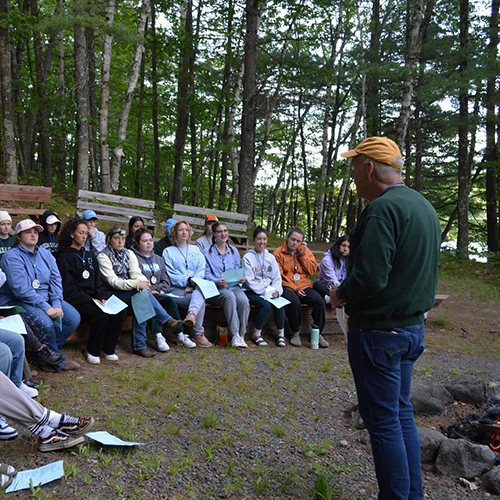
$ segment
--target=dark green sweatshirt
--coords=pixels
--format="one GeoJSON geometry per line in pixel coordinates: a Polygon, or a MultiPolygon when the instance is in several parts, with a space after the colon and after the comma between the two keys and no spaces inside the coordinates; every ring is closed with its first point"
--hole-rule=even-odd
{"type": "Polygon", "coordinates": [[[349,316],[349,327],[364,329],[380,329],[413,325],[423,321],[423,313],[431,309],[434,305],[438,273],[441,236],[441,228],[434,208],[421,194],[405,186],[391,187],[368,205],[362,213],[357,224],[349,235],[350,243],[350,252],[347,268],[347,276],[338,291],[338,296],[346,301],[346,312],[349,316]]]}

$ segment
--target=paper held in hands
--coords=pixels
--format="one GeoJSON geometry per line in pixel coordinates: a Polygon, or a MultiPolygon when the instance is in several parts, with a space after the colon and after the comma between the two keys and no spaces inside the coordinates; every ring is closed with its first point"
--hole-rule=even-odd
{"type": "Polygon", "coordinates": [[[117,314],[126,308],[127,308],[127,304],[113,294],[109,299],[106,300],[105,304],[103,304],[96,299],[94,299],[95,304],[104,312],[108,314],[113,315],[117,314]]]}
{"type": "Polygon", "coordinates": [[[240,280],[244,277],[244,272],[243,268],[239,268],[235,269],[231,269],[223,273],[224,280],[228,283],[227,287],[230,288],[239,285],[240,280]]]}
{"type": "Polygon", "coordinates": [[[191,280],[198,286],[205,299],[208,299],[219,295],[219,290],[218,292],[217,287],[214,282],[200,278],[192,278],[191,280]]]}
{"type": "Polygon", "coordinates": [[[268,301],[275,307],[279,309],[289,304],[291,302],[284,298],[279,296],[277,297],[273,297],[273,293],[277,292],[276,291],[275,287],[269,286],[268,286],[265,291],[263,298],[268,301]]]}
{"type": "Polygon", "coordinates": [[[19,314],[8,316],[0,319],[0,329],[8,330],[9,331],[23,335],[27,334],[26,328],[24,322],[19,314]]]}

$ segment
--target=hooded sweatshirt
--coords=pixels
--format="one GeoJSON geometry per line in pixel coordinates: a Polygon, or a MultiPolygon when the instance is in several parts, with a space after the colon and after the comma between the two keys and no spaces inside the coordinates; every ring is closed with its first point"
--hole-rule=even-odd
{"type": "Polygon", "coordinates": [[[243,256],[243,266],[246,279],[245,288],[259,295],[263,295],[268,286],[273,286],[281,297],[283,292],[282,283],[279,267],[274,256],[265,248],[262,254],[257,253],[255,249],[249,249],[243,256]]]}
{"type": "Polygon", "coordinates": [[[104,284],[100,275],[99,266],[96,258],[92,252],[87,251],[83,248],[78,251],[73,248],[64,248],[59,251],[57,258],[57,262],[62,279],[64,300],[76,307],[83,304],[90,303],[93,299],[106,300],[111,296],[111,293],[104,284]],[[85,274],[89,277],[84,278],[85,274]]]}
{"type": "Polygon", "coordinates": [[[139,266],[142,273],[148,280],[151,284],[151,290],[164,294],[170,292],[171,286],[171,282],[166,270],[165,264],[162,258],[153,252],[149,258],[140,253],[136,247],[132,250],[136,255],[139,266]]]}
{"type": "Polygon", "coordinates": [[[57,221],[57,225],[55,233],[50,234],[48,233],[47,228],[47,218],[52,215],[60,219],[55,212],[51,210],[46,210],[41,217],[40,221],[40,225],[43,227],[43,231],[39,235],[38,245],[42,248],[49,250],[52,254],[56,254],[58,246],[57,241],[58,234],[61,227],[61,223],[57,221]]]}

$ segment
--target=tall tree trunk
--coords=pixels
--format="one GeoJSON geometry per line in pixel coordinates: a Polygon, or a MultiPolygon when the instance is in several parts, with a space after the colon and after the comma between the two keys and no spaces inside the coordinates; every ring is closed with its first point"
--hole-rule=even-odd
{"type": "Polygon", "coordinates": [[[87,54],[89,77],[89,153],[92,187],[94,191],[99,191],[98,158],[97,131],[94,125],[98,123],[97,109],[97,103],[96,98],[97,94],[96,83],[97,79],[95,63],[95,46],[94,42],[95,36],[93,27],[86,27],[87,54]]]}
{"type": "Polygon", "coordinates": [[[380,0],[372,0],[371,36],[370,41],[370,45],[367,54],[368,72],[366,82],[367,87],[366,92],[366,104],[367,132],[369,136],[376,135],[380,135],[381,130],[380,117],[380,66],[381,62],[380,51],[381,29],[380,14],[380,0]]]}
{"type": "Polygon", "coordinates": [[[469,0],[460,0],[460,59],[459,64],[460,82],[459,97],[458,156],[458,228],[457,248],[458,255],[464,259],[468,259],[469,229],[468,216],[469,206],[469,202],[468,198],[470,190],[470,170],[468,140],[468,92],[469,88],[468,67],[469,27],[469,0]]]}
{"type": "Polygon", "coordinates": [[[246,21],[245,52],[244,56],[245,64],[243,87],[243,101],[240,156],[238,170],[238,182],[239,186],[238,199],[238,212],[253,215],[254,192],[253,177],[255,154],[256,114],[257,90],[256,74],[257,40],[257,32],[260,20],[261,12],[258,4],[265,4],[265,0],[246,0],[246,21]]]}
{"type": "MultiPolygon", "coordinates": [[[[113,37],[110,30],[104,34],[101,86],[100,113],[99,114],[99,134],[101,165],[101,169],[102,189],[104,193],[111,193],[112,189],[111,184],[111,179],[109,139],[109,109],[110,81],[111,61],[113,37]]],[[[109,0],[106,9],[106,24],[111,27],[114,23],[115,3],[116,0],[109,0]]]]}
{"type": "Polygon", "coordinates": [[[182,203],[184,150],[186,142],[188,128],[190,104],[189,100],[191,79],[189,73],[193,47],[192,0],[186,0],[181,13],[181,17],[184,21],[183,40],[179,63],[179,73],[177,99],[177,125],[175,139],[174,182],[173,190],[170,194],[171,203],[182,203]]]}
{"type": "Polygon", "coordinates": [[[139,108],[137,116],[136,152],[136,163],[134,187],[134,197],[141,198],[141,176],[143,156],[143,143],[142,139],[143,131],[143,115],[144,101],[145,79],[145,57],[143,57],[141,62],[140,77],[139,104],[139,108]]]}
{"type": "Polygon", "coordinates": [[[89,185],[89,149],[90,145],[89,130],[89,101],[87,47],[85,33],[85,28],[79,24],[74,25],[74,47],[75,69],[75,92],[77,108],[77,128],[76,147],[75,164],[76,186],[77,190],[87,190],[89,185]]]}
{"type": "MultiPolygon", "coordinates": [[[[54,139],[55,147],[54,161],[56,165],[57,175],[61,183],[66,187],[66,162],[67,158],[66,143],[66,137],[64,133],[66,118],[65,102],[66,98],[65,77],[65,63],[64,36],[64,32],[60,32],[58,36],[59,52],[59,69],[58,74],[59,78],[58,83],[59,107],[57,117],[59,125],[59,130],[54,139]]],[[[62,6],[62,0],[58,1],[62,6]]]]}
{"type": "Polygon", "coordinates": [[[152,39],[151,44],[151,69],[152,91],[152,114],[153,134],[154,156],[154,199],[157,204],[160,202],[160,168],[161,164],[160,151],[159,128],[158,123],[158,85],[157,62],[157,46],[156,23],[156,16],[155,1],[151,1],[151,35],[152,39]]]}
{"type": "Polygon", "coordinates": [[[497,64],[494,63],[498,60],[498,49],[499,37],[498,33],[500,0],[492,0],[491,5],[491,13],[489,25],[489,33],[490,39],[488,50],[487,66],[490,68],[489,75],[487,82],[486,105],[487,112],[486,119],[486,152],[485,156],[486,166],[486,200],[487,222],[487,243],[489,252],[496,252],[500,251],[499,242],[498,200],[497,195],[499,185],[500,163],[500,144],[496,139],[496,134],[498,130],[500,134],[500,121],[495,106],[495,100],[497,96],[496,84],[498,77],[496,70],[497,64]]]}
{"type": "Polygon", "coordinates": [[[5,176],[7,183],[17,184],[18,178],[14,125],[14,109],[12,97],[11,58],[11,48],[9,30],[9,4],[8,0],[0,0],[0,77],[1,81],[0,88],[2,108],[2,148],[3,164],[5,171],[5,176]]]}
{"type": "Polygon", "coordinates": [[[396,136],[396,141],[402,148],[406,138],[410,114],[416,67],[419,55],[421,51],[421,46],[422,40],[420,36],[420,29],[422,22],[423,0],[416,0],[407,38],[407,45],[405,67],[403,86],[403,94],[396,136]]]}
{"type": "Polygon", "coordinates": [[[119,182],[121,162],[124,155],[123,148],[123,142],[126,137],[129,116],[134,92],[136,88],[139,77],[140,67],[144,49],[144,37],[152,0],[143,0],[140,10],[137,32],[138,41],[136,48],[130,76],[122,107],[118,128],[117,141],[117,145],[114,149],[113,154],[113,159],[111,171],[111,189],[116,192],[119,186],[119,182]]]}

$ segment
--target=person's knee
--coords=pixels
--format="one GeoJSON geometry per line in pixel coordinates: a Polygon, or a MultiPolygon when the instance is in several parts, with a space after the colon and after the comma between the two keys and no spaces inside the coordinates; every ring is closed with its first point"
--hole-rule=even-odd
{"type": "Polygon", "coordinates": [[[5,343],[0,343],[0,371],[10,378],[10,371],[12,363],[13,358],[12,353],[9,347],[5,343]]]}

